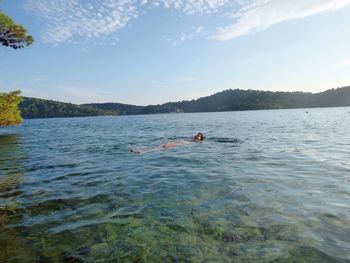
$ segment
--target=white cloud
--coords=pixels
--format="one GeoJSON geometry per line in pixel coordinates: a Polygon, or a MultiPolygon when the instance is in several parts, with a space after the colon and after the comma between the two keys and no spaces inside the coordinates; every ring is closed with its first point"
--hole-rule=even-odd
{"type": "MultiPolygon", "coordinates": [[[[43,20],[46,27],[43,37],[46,42],[55,43],[82,41],[94,41],[100,39],[107,40],[114,44],[117,33],[128,26],[132,20],[145,13],[150,9],[161,8],[172,10],[188,15],[200,14],[209,16],[217,14],[221,20],[230,17],[232,24],[217,31],[211,38],[223,41],[266,29],[284,21],[303,18],[325,12],[333,11],[344,7],[350,4],[350,0],[151,0],[67,0],[26,0],[26,10],[37,13],[43,20]]],[[[202,28],[198,27],[196,32],[193,26],[191,32],[183,32],[177,40],[173,41],[174,46],[181,44],[197,35],[203,36],[202,28]]]]}
{"type": "Polygon", "coordinates": [[[234,5],[240,1],[234,0],[154,0],[151,4],[157,7],[162,6],[169,9],[175,9],[180,10],[186,14],[189,15],[197,13],[204,13],[211,14],[219,11],[221,7],[226,7],[234,5]]]}
{"type": "MultiPolygon", "coordinates": [[[[106,0],[102,1],[90,0],[26,0],[25,6],[28,11],[36,13],[43,19],[46,29],[43,35],[44,41],[56,44],[64,42],[73,42],[77,40],[88,39],[96,39],[108,37],[126,27],[134,19],[151,8],[157,8],[174,9],[189,15],[197,13],[210,14],[217,12],[222,8],[234,5],[238,0],[155,0],[151,1],[143,0],[106,0]]],[[[185,36],[186,40],[189,37],[185,36]]]]}
{"type": "Polygon", "coordinates": [[[220,29],[218,33],[210,38],[223,41],[228,40],[254,32],[264,30],[272,26],[288,20],[299,19],[325,12],[333,11],[344,7],[350,4],[350,0],[271,0],[255,0],[248,4],[242,6],[238,12],[234,14],[236,21],[231,25],[225,28],[220,29]]]}
{"type": "Polygon", "coordinates": [[[26,4],[26,8],[37,13],[47,21],[47,29],[44,35],[44,40],[51,43],[70,42],[77,38],[100,38],[111,34],[125,27],[134,18],[138,17],[138,10],[134,4],[135,0],[108,0],[100,1],[64,0],[59,1],[55,0],[27,0],[26,4]]]}
{"type": "Polygon", "coordinates": [[[202,35],[203,31],[203,26],[197,26],[199,27],[194,27],[188,32],[183,32],[181,33],[179,38],[178,38],[173,41],[172,42],[172,46],[176,47],[177,46],[184,44],[187,41],[199,35],[202,35]]]}

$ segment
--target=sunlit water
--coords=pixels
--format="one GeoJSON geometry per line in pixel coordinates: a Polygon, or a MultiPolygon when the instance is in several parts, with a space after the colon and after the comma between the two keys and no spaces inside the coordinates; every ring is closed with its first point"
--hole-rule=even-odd
{"type": "Polygon", "coordinates": [[[187,114],[27,120],[21,127],[0,128],[0,262],[350,262],[350,108],[313,109],[187,114]],[[207,139],[204,143],[193,143],[179,147],[136,154],[129,151],[132,147],[151,148],[168,141],[187,139],[200,131],[206,133],[207,139]]]}

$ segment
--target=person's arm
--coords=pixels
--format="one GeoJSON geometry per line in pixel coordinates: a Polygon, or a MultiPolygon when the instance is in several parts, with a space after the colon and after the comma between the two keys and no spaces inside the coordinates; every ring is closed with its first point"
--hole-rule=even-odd
{"type": "Polygon", "coordinates": [[[181,141],[179,142],[170,142],[163,144],[161,144],[161,147],[164,148],[170,148],[183,145],[191,143],[188,141],[181,141]]]}
{"type": "Polygon", "coordinates": [[[184,145],[191,143],[190,141],[180,141],[178,142],[170,142],[162,144],[157,147],[151,148],[138,148],[140,147],[131,148],[130,151],[136,153],[144,153],[156,151],[163,149],[171,148],[184,145]]]}

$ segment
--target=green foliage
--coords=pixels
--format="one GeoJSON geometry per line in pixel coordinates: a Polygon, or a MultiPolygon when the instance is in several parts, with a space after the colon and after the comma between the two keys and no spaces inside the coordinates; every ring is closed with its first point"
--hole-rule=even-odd
{"type": "Polygon", "coordinates": [[[77,105],[69,103],[65,103],[49,100],[40,99],[32,98],[24,98],[23,102],[19,105],[24,118],[43,118],[66,117],[83,117],[88,116],[111,115],[118,115],[115,113],[104,110],[90,106],[81,105],[77,105]]]}
{"type": "Polygon", "coordinates": [[[27,30],[22,26],[17,24],[8,16],[1,11],[0,12],[0,45],[1,45],[15,49],[19,49],[32,44],[34,40],[32,36],[28,35],[27,34],[27,30]]]}
{"type": "MultiPolygon", "coordinates": [[[[15,23],[12,18],[0,11],[0,45],[7,47],[10,47],[14,49],[19,49],[32,44],[34,40],[32,36],[27,35],[27,30],[22,26],[15,23]]],[[[15,91],[8,93],[0,93],[0,126],[5,126],[21,124],[22,120],[18,106],[22,99],[20,95],[21,91],[15,91]]]]}
{"type": "Polygon", "coordinates": [[[275,92],[251,90],[226,90],[213,95],[189,101],[172,102],[159,105],[139,106],[116,103],[100,103],[77,105],[33,98],[25,98],[20,107],[24,118],[70,117],[94,116],[103,115],[121,115],[144,114],[169,113],[190,112],[240,111],[245,110],[279,109],[325,107],[341,107],[350,106],[350,87],[341,88],[328,90],[324,92],[313,94],[314,93],[292,92],[275,92]]]}
{"type": "Polygon", "coordinates": [[[320,107],[339,107],[350,106],[350,87],[342,87],[344,88],[332,89],[320,93],[290,92],[276,92],[252,90],[241,90],[237,89],[233,90],[226,90],[207,97],[200,98],[196,100],[166,103],[161,105],[149,106],[145,107],[140,113],[146,114],[153,113],[180,112],[205,112],[228,111],[256,110],[277,109],[307,108],[320,107]]]}
{"type": "Polygon", "coordinates": [[[89,104],[83,104],[83,106],[88,106],[103,110],[104,111],[108,112],[113,115],[125,115],[140,114],[140,111],[145,107],[141,106],[138,106],[125,104],[117,103],[93,103],[89,104]]]}
{"type": "Polygon", "coordinates": [[[22,120],[18,106],[21,101],[22,101],[22,97],[20,96],[21,92],[19,91],[13,91],[15,92],[5,93],[0,93],[0,126],[18,125],[18,124],[22,123],[22,120]]]}

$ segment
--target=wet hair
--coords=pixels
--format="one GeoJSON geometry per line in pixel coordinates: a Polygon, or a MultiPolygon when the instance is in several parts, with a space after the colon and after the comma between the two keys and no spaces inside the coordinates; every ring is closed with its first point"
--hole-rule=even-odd
{"type": "Polygon", "coordinates": [[[202,133],[198,133],[193,137],[195,138],[199,135],[200,135],[200,139],[198,140],[204,140],[205,138],[204,134],[202,133]]]}

